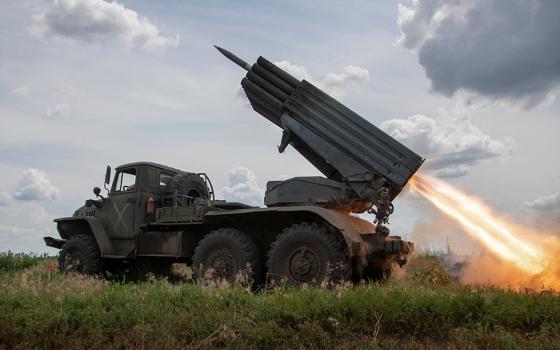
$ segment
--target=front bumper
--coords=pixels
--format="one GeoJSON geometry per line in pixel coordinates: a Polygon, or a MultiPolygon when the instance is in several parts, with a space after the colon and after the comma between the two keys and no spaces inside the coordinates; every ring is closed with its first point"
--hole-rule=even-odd
{"type": "Polygon", "coordinates": [[[61,249],[64,244],[67,241],[63,239],[58,239],[51,237],[47,237],[49,236],[43,238],[47,246],[59,249],[61,249]]]}

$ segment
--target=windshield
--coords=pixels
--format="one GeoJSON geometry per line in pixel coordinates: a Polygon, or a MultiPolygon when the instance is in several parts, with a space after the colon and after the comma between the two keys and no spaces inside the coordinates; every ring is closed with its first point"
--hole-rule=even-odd
{"type": "Polygon", "coordinates": [[[131,192],[136,190],[136,176],[137,172],[135,167],[130,169],[125,169],[118,171],[117,175],[116,175],[114,184],[113,191],[118,192],[131,192]]]}

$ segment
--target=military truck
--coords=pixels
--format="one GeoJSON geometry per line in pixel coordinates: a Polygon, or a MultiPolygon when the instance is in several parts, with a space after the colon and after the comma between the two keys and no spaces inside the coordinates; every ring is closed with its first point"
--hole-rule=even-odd
{"type": "Polygon", "coordinates": [[[282,181],[268,181],[264,201],[265,207],[253,207],[246,204],[216,199],[211,181],[206,174],[189,172],[150,162],[138,162],[117,166],[111,185],[111,167],[107,167],[104,184],[108,195],[103,196],[99,187],[93,189],[97,199],[90,199],[70,217],[55,219],[60,238],[44,237],[46,245],[60,249],[59,266],[61,271],[71,270],[98,275],[118,263],[137,264],[143,263],[153,268],[168,268],[173,262],[184,262],[192,266],[195,278],[210,277],[233,281],[241,273],[256,284],[264,282],[283,282],[291,286],[346,280],[383,279],[388,277],[394,264],[403,265],[414,248],[414,244],[392,235],[386,225],[393,210],[392,202],[423,162],[421,157],[307,81],[299,81],[262,56],[252,66],[226,50],[216,47],[225,56],[248,71],[241,84],[254,110],[282,129],[280,153],[290,145],[315,166],[324,176],[296,177],[282,181]],[[373,223],[357,216],[366,211],[376,216],[373,223]]]}

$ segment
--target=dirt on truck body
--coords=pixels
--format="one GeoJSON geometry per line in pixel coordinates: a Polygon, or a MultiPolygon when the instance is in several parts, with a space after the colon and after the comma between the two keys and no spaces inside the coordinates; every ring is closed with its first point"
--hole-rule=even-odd
{"type": "Polygon", "coordinates": [[[61,249],[59,263],[61,271],[73,270],[93,274],[102,273],[118,262],[133,264],[141,261],[152,269],[167,268],[174,262],[192,263],[195,279],[212,272],[213,277],[232,281],[241,270],[256,284],[266,281],[281,282],[293,286],[343,280],[382,279],[390,275],[392,266],[396,263],[403,265],[415,246],[397,236],[391,236],[385,224],[393,210],[392,202],[423,162],[421,157],[307,81],[299,81],[261,56],[252,66],[224,49],[217,48],[227,57],[248,71],[241,83],[253,109],[283,130],[279,149],[282,153],[290,144],[322,173],[325,177],[295,177],[284,181],[268,181],[264,201],[266,207],[253,207],[246,204],[215,199],[213,187],[208,176],[202,173],[192,173],[150,162],[131,163],[117,167],[111,184],[111,168],[107,167],[105,179],[106,197],[102,196],[100,187],[94,188],[95,200],[89,200],[70,217],[55,219],[60,238],[45,237],[46,244],[61,249]],[[360,218],[354,214],[366,212],[376,215],[375,224],[360,218]]]}

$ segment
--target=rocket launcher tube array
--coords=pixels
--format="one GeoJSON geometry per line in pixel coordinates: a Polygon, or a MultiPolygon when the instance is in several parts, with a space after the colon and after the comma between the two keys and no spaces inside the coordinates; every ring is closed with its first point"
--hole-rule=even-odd
{"type": "Polygon", "coordinates": [[[300,81],[295,78],[263,57],[259,57],[252,66],[230,52],[216,46],[219,51],[232,61],[248,71],[241,84],[254,110],[284,130],[282,149],[289,143],[328,178],[349,184],[359,196],[374,197],[373,193],[382,187],[388,187],[390,200],[395,198],[423,162],[421,157],[393,138],[324,92],[305,80],[300,81]]]}

